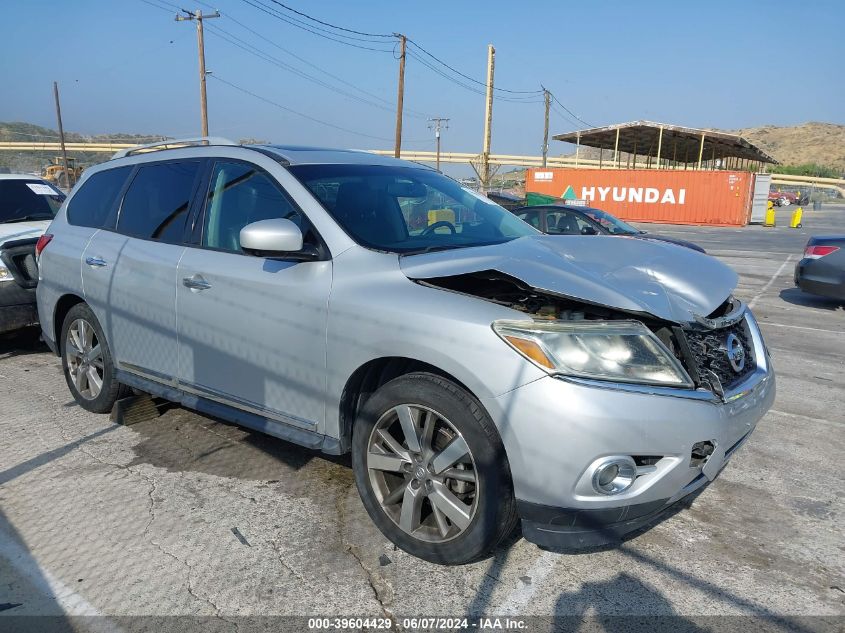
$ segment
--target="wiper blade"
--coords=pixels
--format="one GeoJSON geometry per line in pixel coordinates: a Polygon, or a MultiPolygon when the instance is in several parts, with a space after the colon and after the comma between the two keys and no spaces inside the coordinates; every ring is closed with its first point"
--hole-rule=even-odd
{"type": "Polygon", "coordinates": [[[431,245],[424,248],[403,253],[405,255],[413,255],[424,254],[433,252],[449,250],[461,248],[465,248],[467,245],[458,245],[452,244],[450,245],[431,245]]]}

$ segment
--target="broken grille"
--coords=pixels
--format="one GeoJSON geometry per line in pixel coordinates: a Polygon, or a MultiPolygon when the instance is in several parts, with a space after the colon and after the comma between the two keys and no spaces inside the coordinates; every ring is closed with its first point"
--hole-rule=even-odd
{"type": "Polygon", "coordinates": [[[719,381],[718,385],[710,385],[715,389],[727,390],[738,384],[756,369],[756,364],[751,337],[745,319],[727,327],[710,330],[684,330],[684,335],[690,353],[686,363],[698,377],[698,383],[712,383],[713,376],[719,381]],[[727,343],[731,333],[740,341],[744,354],[744,365],[740,371],[736,371],[731,364],[727,351],[727,343]]]}

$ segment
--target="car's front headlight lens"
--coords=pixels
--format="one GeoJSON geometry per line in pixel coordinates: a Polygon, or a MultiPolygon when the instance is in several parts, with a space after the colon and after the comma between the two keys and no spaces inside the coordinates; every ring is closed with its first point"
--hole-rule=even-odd
{"type": "Polygon", "coordinates": [[[11,273],[8,268],[4,265],[0,263],[0,283],[7,281],[13,281],[13,277],[11,273]]]}
{"type": "Polygon", "coordinates": [[[492,325],[496,333],[519,353],[550,373],[602,380],[679,387],[692,387],[693,383],[679,362],[647,327],[636,321],[497,321],[492,325]]]}

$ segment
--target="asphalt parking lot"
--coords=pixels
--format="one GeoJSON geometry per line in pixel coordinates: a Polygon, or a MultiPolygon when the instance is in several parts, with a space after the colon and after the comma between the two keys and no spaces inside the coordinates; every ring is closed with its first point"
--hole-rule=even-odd
{"type": "Polygon", "coordinates": [[[456,569],[429,564],[395,549],[373,526],[359,500],[347,458],[331,458],[176,407],[157,418],[123,428],[75,406],[64,382],[59,360],[32,338],[14,337],[0,344],[0,615],[193,615],[217,617],[221,626],[237,628],[240,616],[269,615],[409,616],[413,615],[678,616],[694,627],[715,626],[714,615],[758,616],[770,627],[786,631],[840,630],[845,612],[845,471],[840,467],[845,450],[845,305],[803,294],[793,287],[792,274],[809,234],[845,232],[845,206],[827,206],[820,212],[805,212],[803,229],[787,229],[791,207],[778,209],[778,228],[729,229],[648,225],[649,230],[693,240],[740,273],[737,294],[754,308],[779,373],[776,405],[717,480],[686,508],[617,547],[582,553],[548,552],[515,536],[490,559],[456,569]]]}

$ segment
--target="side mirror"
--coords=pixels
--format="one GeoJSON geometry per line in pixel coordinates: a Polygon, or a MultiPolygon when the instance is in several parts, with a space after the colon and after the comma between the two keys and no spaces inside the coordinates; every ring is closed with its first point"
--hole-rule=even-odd
{"type": "Polygon", "coordinates": [[[304,248],[302,231],[295,223],[287,219],[278,218],[258,221],[248,224],[240,230],[240,242],[242,250],[247,254],[271,258],[280,258],[309,260],[317,258],[316,248],[304,248]]]}
{"type": "Polygon", "coordinates": [[[581,234],[584,235],[596,235],[597,233],[596,229],[594,227],[590,226],[584,226],[581,230],[581,234]]]}

